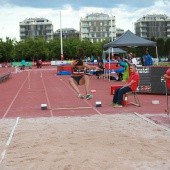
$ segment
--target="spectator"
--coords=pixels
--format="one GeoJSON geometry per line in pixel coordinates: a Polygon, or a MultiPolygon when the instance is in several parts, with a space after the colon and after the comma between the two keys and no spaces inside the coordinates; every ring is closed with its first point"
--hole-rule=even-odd
{"type": "Polygon", "coordinates": [[[118,77],[117,81],[124,81],[122,82],[127,81],[125,80],[129,78],[129,65],[126,59],[124,58],[123,57],[121,61],[120,59],[120,63],[119,63],[115,66],[119,66],[120,64],[121,68],[117,69],[114,70],[115,73],[117,73],[118,77]]]}
{"type": "Polygon", "coordinates": [[[92,55],[91,55],[90,60],[90,62],[92,62],[94,66],[94,56],[92,55]]]}
{"type": "Polygon", "coordinates": [[[39,67],[39,60],[37,58],[36,63],[38,69],[39,67]]]}
{"type": "Polygon", "coordinates": [[[169,50],[168,58],[168,62],[170,62],[170,52],[169,50]]]}
{"type": "Polygon", "coordinates": [[[146,53],[144,57],[144,66],[152,66],[153,64],[153,60],[148,51],[144,52],[146,53]]]}
{"type": "Polygon", "coordinates": [[[163,76],[166,81],[168,89],[170,90],[170,68],[165,72],[167,73],[163,75],[165,76],[163,76]]]}
{"type": "Polygon", "coordinates": [[[141,65],[144,66],[144,57],[143,55],[140,59],[141,61],[141,65]]]}
{"type": "Polygon", "coordinates": [[[101,63],[103,64],[103,60],[102,57],[98,56],[97,59],[98,64],[101,63]]]}
{"type": "Polygon", "coordinates": [[[103,73],[104,75],[104,70],[103,63],[101,62],[99,62],[98,67],[102,70],[97,70],[95,73],[97,77],[98,80],[103,73]]]}
{"type": "Polygon", "coordinates": [[[21,69],[24,70],[25,70],[26,61],[23,59],[21,62],[21,66],[22,64],[21,69]]]}
{"type": "Polygon", "coordinates": [[[132,63],[132,53],[129,53],[127,59],[128,59],[128,63],[132,63]]]}
{"type": "Polygon", "coordinates": [[[37,62],[39,62],[39,67],[42,68],[42,59],[41,59],[37,62]]]}
{"type": "Polygon", "coordinates": [[[136,65],[134,64],[130,64],[130,76],[126,84],[121,88],[117,88],[115,91],[115,93],[113,97],[113,98],[111,106],[112,104],[115,107],[122,107],[123,95],[127,92],[132,91],[136,91],[136,90],[138,86],[139,80],[140,78],[138,72],[136,70],[136,65]]]}
{"type": "Polygon", "coordinates": [[[131,60],[133,64],[137,65],[137,61],[136,56],[135,54],[132,54],[132,56],[131,60]]]}

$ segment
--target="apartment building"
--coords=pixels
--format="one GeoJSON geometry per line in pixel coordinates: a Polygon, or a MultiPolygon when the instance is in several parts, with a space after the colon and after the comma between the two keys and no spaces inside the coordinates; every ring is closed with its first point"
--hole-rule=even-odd
{"type": "Polygon", "coordinates": [[[88,14],[85,18],[81,18],[80,21],[80,37],[81,39],[88,38],[92,43],[95,42],[101,42],[104,40],[110,40],[108,41],[115,40],[116,38],[116,20],[115,16],[109,16],[108,14],[98,13],[93,13],[89,15],[88,14]]]}
{"type": "Polygon", "coordinates": [[[167,15],[161,14],[148,14],[137,20],[134,25],[135,29],[135,34],[143,38],[148,39],[153,38],[153,37],[157,39],[157,38],[161,38],[165,39],[170,37],[170,19],[167,15]]]}
{"type": "MultiPolygon", "coordinates": [[[[70,37],[76,37],[78,40],[80,36],[80,32],[76,30],[73,28],[62,28],[62,38],[66,38],[66,39],[70,37]]],[[[54,34],[54,38],[59,37],[60,37],[60,29],[59,29],[55,31],[54,34]]]]}
{"type": "Polygon", "coordinates": [[[49,39],[53,39],[53,27],[52,22],[47,19],[41,18],[28,18],[30,19],[25,19],[25,20],[19,23],[20,31],[20,39],[23,40],[27,38],[28,37],[33,37],[31,38],[38,36],[43,37],[47,42],[49,39]]]}
{"type": "Polygon", "coordinates": [[[116,28],[116,38],[120,37],[121,35],[125,33],[124,30],[120,28],[116,28]]]}

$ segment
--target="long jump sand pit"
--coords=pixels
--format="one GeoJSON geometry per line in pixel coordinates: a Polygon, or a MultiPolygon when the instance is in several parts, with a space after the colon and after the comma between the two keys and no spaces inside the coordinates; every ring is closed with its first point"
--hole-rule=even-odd
{"type": "Polygon", "coordinates": [[[0,150],[1,158],[0,169],[4,170],[82,170],[143,170],[149,169],[158,170],[166,170],[170,169],[170,132],[153,125],[133,114],[116,114],[114,115],[96,115],[88,117],[60,117],[31,119],[22,119],[20,118],[12,136],[9,146],[6,146],[6,142],[8,141],[11,131],[16,122],[16,119],[0,119],[0,150]],[[6,155],[2,154],[4,150],[6,150],[6,155]]]}

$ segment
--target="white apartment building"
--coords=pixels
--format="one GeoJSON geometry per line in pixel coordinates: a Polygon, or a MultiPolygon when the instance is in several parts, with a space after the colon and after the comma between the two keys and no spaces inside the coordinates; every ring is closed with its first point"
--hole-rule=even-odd
{"type": "MultiPolygon", "coordinates": [[[[78,31],[73,28],[62,28],[62,38],[64,38],[68,39],[70,37],[77,37],[75,38],[79,39],[79,31],[78,31]]],[[[54,33],[53,39],[54,38],[55,40],[56,37],[60,37],[60,29],[57,29],[54,33]]]]}
{"type": "Polygon", "coordinates": [[[116,20],[115,16],[109,16],[108,14],[98,13],[93,13],[89,15],[88,14],[85,18],[81,18],[80,21],[80,37],[81,39],[88,38],[92,43],[95,42],[102,42],[103,40],[107,40],[111,41],[116,39],[116,20]]]}
{"type": "Polygon", "coordinates": [[[136,35],[137,35],[143,38],[149,39],[153,38],[153,37],[157,39],[157,38],[161,38],[165,39],[170,37],[170,19],[167,15],[161,14],[148,14],[137,20],[134,25],[135,27],[135,31],[136,35]]]}
{"type": "Polygon", "coordinates": [[[50,39],[53,39],[53,27],[52,22],[47,19],[41,18],[28,18],[30,19],[25,19],[25,20],[19,23],[20,31],[20,39],[23,40],[27,38],[28,37],[33,37],[31,38],[38,36],[42,37],[43,38],[47,41],[50,39]]]}

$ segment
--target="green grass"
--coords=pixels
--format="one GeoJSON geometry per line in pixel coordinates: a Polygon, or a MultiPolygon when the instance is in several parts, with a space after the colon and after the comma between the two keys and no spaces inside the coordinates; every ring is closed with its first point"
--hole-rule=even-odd
{"type": "Polygon", "coordinates": [[[166,66],[170,67],[170,62],[158,62],[158,65],[155,63],[154,62],[154,66],[166,66]]]}

